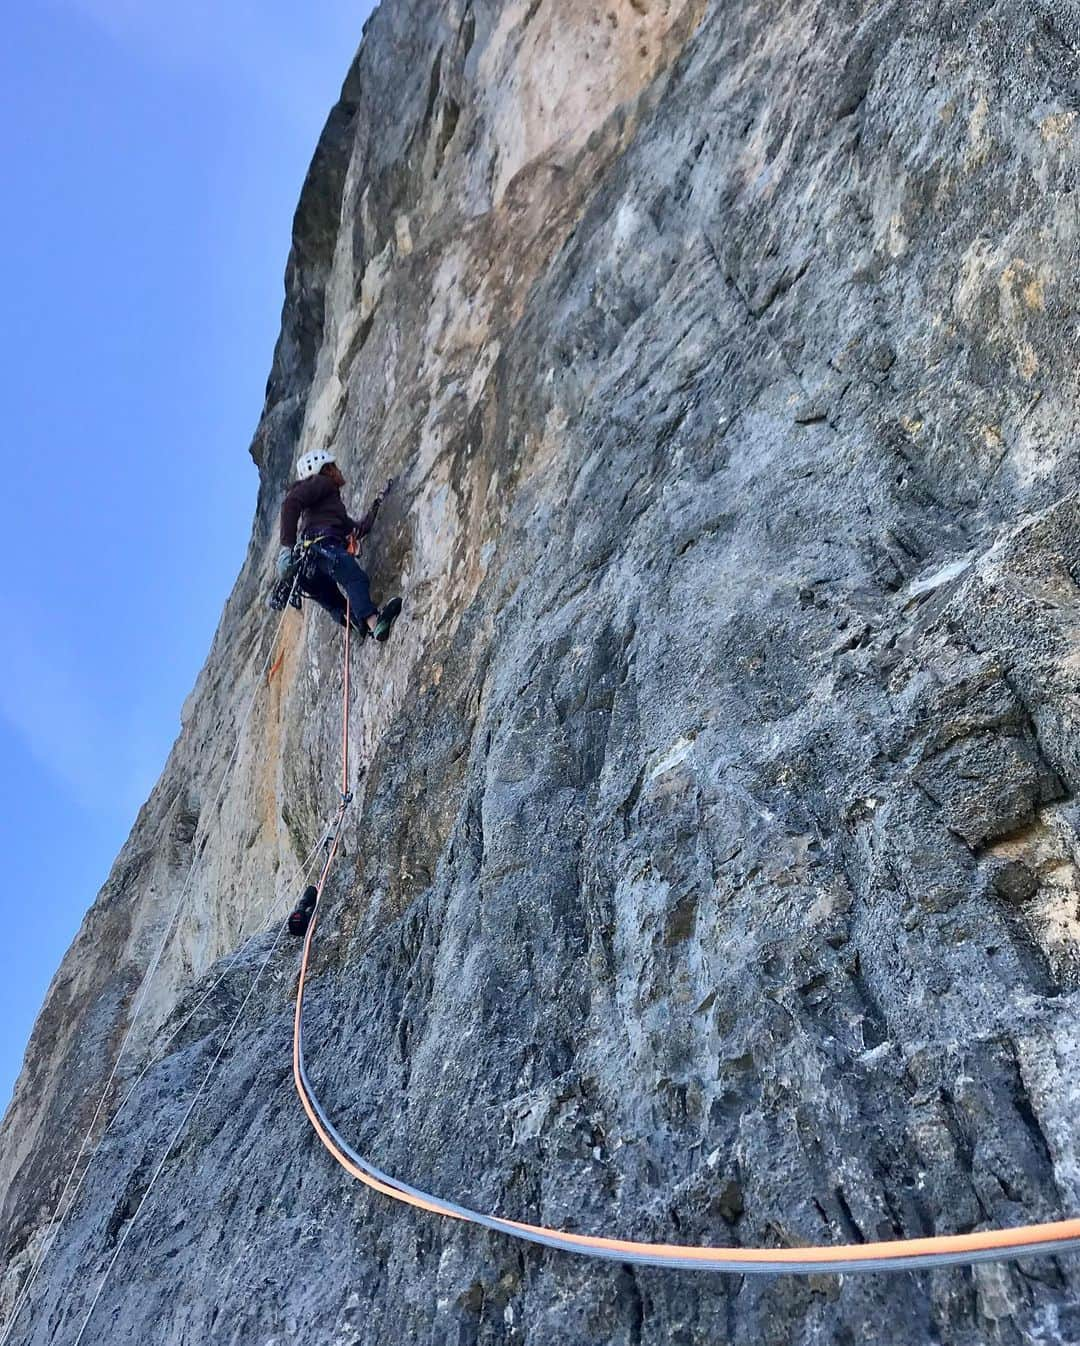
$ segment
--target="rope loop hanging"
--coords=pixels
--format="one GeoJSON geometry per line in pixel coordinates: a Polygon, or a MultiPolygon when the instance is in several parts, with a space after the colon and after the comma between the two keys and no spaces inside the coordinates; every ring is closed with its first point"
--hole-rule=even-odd
{"type": "MultiPolygon", "coordinates": [[[[351,1147],[334,1126],[307,1073],[304,1049],[305,989],[318,918],[317,904],[304,939],[294,1009],[293,1048],[293,1081],[303,1109],[322,1146],[349,1175],[391,1200],[443,1217],[463,1221],[539,1245],[594,1258],[676,1269],[764,1275],[910,1271],[1053,1254],[1080,1248],[1080,1218],[996,1230],[845,1245],[772,1248],[700,1246],[647,1242],[573,1232],[486,1214],[426,1192],[380,1171],[351,1147]]],[[[347,757],[349,728],[348,667],[349,630],[346,622],[343,721],[343,799],[347,786],[347,757]]],[[[336,838],[317,888],[320,899],[337,847],[336,838]]]]}

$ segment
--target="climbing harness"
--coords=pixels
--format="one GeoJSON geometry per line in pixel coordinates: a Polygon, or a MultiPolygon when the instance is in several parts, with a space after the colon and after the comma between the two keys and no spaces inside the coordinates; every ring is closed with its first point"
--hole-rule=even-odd
{"type": "MultiPolygon", "coordinates": [[[[444,1217],[467,1222],[539,1245],[601,1259],[670,1268],[748,1274],[806,1274],[926,1270],[930,1268],[1050,1254],[1080,1247],[1080,1218],[1005,1229],[847,1245],[771,1248],[717,1247],[654,1243],[576,1233],[482,1213],[418,1189],[379,1170],[352,1148],[333,1125],[307,1073],[304,1049],[305,988],[318,918],[317,900],[307,924],[295,999],[293,1042],[293,1072],[296,1091],[311,1125],[326,1151],[354,1178],[394,1201],[444,1217]]],[[[348,742],[349,709],[347,685],[343,710],[343,741],[348,742]]],[[[333,851],[317,887],[317,897],[321,897],[333,851]]]]}
{"type": "Polygon", "coordinates": [[[322,544],[335,540],[326,534],[311,538],[298,540],[294,547],[289,566],[275,584],[267,600],[267,606],[276,611],[282,611],[289,605],[301,611],[304,583],[312,578],[317,557],[323,553],[322,544]]]}
{"type": "Polygon", "coordinates": [[[329,539],[325,534],[311,539],[298,540],[294,547],[289,565],[275,584],[267,600],[267,606],[276,611],[283,611],[289,604],[298,611],[302,609],[302,587],[305,581],[311,577],[312,569],[319,545],[329,539]]]}

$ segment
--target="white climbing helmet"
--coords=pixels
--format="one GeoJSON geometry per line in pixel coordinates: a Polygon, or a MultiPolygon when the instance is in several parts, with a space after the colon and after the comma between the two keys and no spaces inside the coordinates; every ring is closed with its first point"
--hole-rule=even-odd
{"type": "Polygon", "coordinates": [[[321,471],[325,465],[336,461],[332,453],[324,449],[317,449],[302,455],[297,462],[297,480],[301,481],[312,477],[321,471]]]}

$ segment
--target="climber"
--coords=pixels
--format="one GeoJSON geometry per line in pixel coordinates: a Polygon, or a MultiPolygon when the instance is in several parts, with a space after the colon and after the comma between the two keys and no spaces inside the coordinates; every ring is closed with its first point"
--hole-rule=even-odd
{"type": "Polygon", "coordinates": [[[370,633],[380,642],[387,639],[403,605],[399,597],[393,598],[380,609],[371,600],[368,577],[354,557],[360,543],[373,526],[385,492],[381,492],[361,521],[351,520],[339,493],[346,480],[330,451],[320,449],[302,455],[297,464],[297,480],[288,491],[281,508],[278,562],[279,590],[284,583],[293,588],[290,576],[298,570],[295,588],[316,601],[344,626],[348,607],[352,626],[364,637],[370,633]],[[297,547],[297,532],[302,518],[301,544],[297,547]]]}

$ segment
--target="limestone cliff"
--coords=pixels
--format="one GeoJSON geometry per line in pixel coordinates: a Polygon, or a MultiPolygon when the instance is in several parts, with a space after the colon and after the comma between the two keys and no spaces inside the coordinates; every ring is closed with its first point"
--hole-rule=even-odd
{"type": "Polygon", "coordinates": [[[164,772],[49,991],[0,1140],[2,1316],[49,1233],[48,1221],[128,1024],[134,996],[181,892],[181,913],[120,1070],[112,1102],[154,1061],[102,1145],[11,1336],[12,1342],[71,1346],[118,1241],[131,1231],[82,1340],[110,1344],[653,1343],[938,1343],[961,1346],[1080,1342],[1080,1258],[909,1276],[744,1280],[596,1265],[395,1207],[350,1182],[316,1144],[291,1088],[289,1053],[296,945],[281,944],[135,1225],[130,1218],[294,897],[295,869],[336,802],[341,678],[339,632],[318,610],[287,614],[281,668],[244,720],[274,629],[264,605],[279,499],[300,451],[333,445],[357,506],[397,479],[365,554],[378,593],[403,592],[407,609],[390,646],[353,651],[354,806],[324,906],[311,1003],[312,1070],[340,1128],[385,1170],[479,1208],[577,1229],[687,1242],[841,1242],[1020,1223],[1080,1212],[1080,812],[1080,502],[1077,309],[1080,14],[1064,0],[383,0],[321,138],[296,216],[280,339],[253,448],[262,478],[250,549],[164,772]]]}

